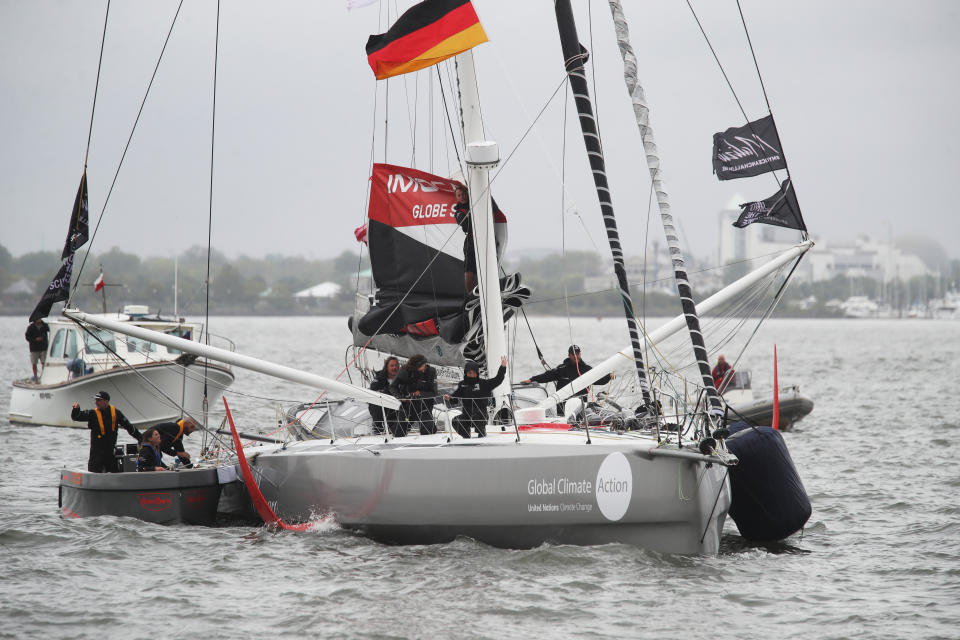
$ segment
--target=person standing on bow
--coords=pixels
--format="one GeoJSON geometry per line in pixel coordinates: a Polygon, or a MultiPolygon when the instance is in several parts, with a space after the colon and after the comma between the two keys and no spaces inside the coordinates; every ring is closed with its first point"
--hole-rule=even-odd
{"type": "Polygon", "coordinates": [[[144,432],[137,462],[137,471],[141,472],[152,471],[167,471],[170,469],[162,462],[162,454],[160,450],[161,435],[156,427],[153,427],[144,432]]]}
{"type": "Polygon", "coordinates": [[[400,371],[391,386],[391,393],[402,400],[401,417],[398,426],[397,437],[406,436],[411,427],[415,424],[419,425],[419,433],[424,434],[434,434],[437,430],[432,411],[437,394],[436,371],[428,365],[425,356],[418,354],[411,357],[400,371]]]}
{"type": "Polygon", "coordinates": [[[734,371],[732,367],[726,362],[725,358],[722,354],[718,356],[717,364],[712,371],[712,375],[715,387],[718,392],[722,392],[729,384],[733,377],[734,371]]]}
{"type": "Polygon", "coordinates": [[[507,360],[505,356],[501,358],[501,365],[495,377],[490,379],[479,378],[480,364],[471,360],[466,361],[464,368],[464,378],[458,385],[453,394],[444,396],[448,399],[454,399],[459,402],[462,408],[462,414],[453,419],[453,427],[460,436],[466,439],[470,438],[471,428],[476,430],[478,439],[486,436],[486,426],[488,419],[488,410],[492,392],[503,382],[506,371],[507,360]]]}
{"type": "Polygon", "coordinates": [[[128,420],[121,411],[109,403],[110,397],[106,391],[100,391],[94,396],[95,402],[95,410],[81,410],[78,402],[72,404],[71,420],[87,423],[87,427],[91,432],[90,448],[88,462],[88,471],[97,473],[108,472],[118,472],[117,463],[114,451],[118,434],[117,427],[122,426],[138,443],[142,441],[142,435],[128,420]]]}
{"type": "MultiPolygon", "coordinates": [[[[369,404],[369,410],[373,420],[373,429],[375,434],[382,434],[388,429],[395,438],[398,432],[398,419],[396,410],[384,408],[374,404],[369,404]]],[[[383,368],[375,374],[374,379],[370,386],[370,390],[387,394],[391,394],[391,386],[400,371],[400,367],[398,358],[391,356],[385,360],[383,368]]]]}
{"type": "Polygon", "coordinates": [[[161,435],[160,451],[176,458],[187,468],[192,468],[191,455],[184,450],[183,437],[192,434],[199,426],[193,418],[186,417],[175,422],[166,422],[153,425],[161,435]]]}
{"type": "MultiPolygon", "coordinates": [[[[554,382],[558,391],[580,376],[593,368],[582,360],[580,346],[571,344],[568,350],[568,357],[557,367],[522,381],[522,384],[528,384],[532,382],[543,383],[554,382]]],[[[596,385],[603,385],[609,383],[614,377],[614,373],[612,372],[592,383],[596,385]]],[[[586,404],[588,390],[584,388],[574,394],[586,404]]],[[[557,404],[557,411],[559,415],[563,414],[564,403],[557,404]]]]}
{"type": "Polygon", "coordinates": [[[38,362],[45,367],[45,362],[48,345],[49,326],[44,322],[42,318],[37,318],[26,328],[25,337],[29,344],[30,358],[32,369],[34,382],[38,382],[38,362]]]}

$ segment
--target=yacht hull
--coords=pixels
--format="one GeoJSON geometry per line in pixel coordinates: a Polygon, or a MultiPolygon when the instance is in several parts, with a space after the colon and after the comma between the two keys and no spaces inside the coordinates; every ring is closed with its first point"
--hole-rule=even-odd
{"type": "Polygon", "coordinates": [[[187,413],[196,416],[203,415],[204,374],[206,373],[209,406],[213,406],[223,392],[234,380],[234,374],[226,367],[213,363],[205,365],[201,362],[183,366],[174,362],[158,362],[101,371],[53,384],[40,384],[25,380],[14,381],[11,393],[9,419],[11,423],[84,428],[84,424],[72,421],[70,417],[72,404],[78,401],[84,409],[92,407],[94,394],[102,390],[111,394],[111,403],[119,408],[136,428],[179,418],[182,414],[177,404],[181,405],[187,413]],[[158,392],[154,385],[171,398],[172,402],[158,392]]]}
{"type": "Polygon", "coordinates": [[[547,542],[584,545],[624,543],[666,553],[715,554],[730,502],[730,489],[726,467],[716,458],[708,458],[693,450],[657,448],[654,441],[615,434],[594,433],[588,445],[582,432],[521,433],[519,444],[510,432],[495,433],[482,440],[447,440],[445,435],[406,437],[385,442],[381,438],[364,438],[339,444],[299,441],[282,450],[263,451],[251,460],[262,492],[280,518],[298,523],[330,514],[343,526],[386,543],[411,544],[443,543],[463,535],[500,548],[530,548],[547,542]]]}

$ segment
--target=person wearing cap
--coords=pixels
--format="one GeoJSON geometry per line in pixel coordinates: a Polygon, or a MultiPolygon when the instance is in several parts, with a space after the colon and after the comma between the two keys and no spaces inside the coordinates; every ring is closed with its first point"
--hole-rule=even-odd
{"type": "Polygon", "coordinates": [[[466,361],[464,368],[464,379],[459,383],[454,393],[444,397],[459,402],[462,408],[462,414],[453,419],[453,427],[462,438],[470,439],[471,428],[476,430],[478,439],[486,436],[486,426],[488,419],[488,409],[492,392],[503,382],[506,372],[507,359],[504,355],[501,359],[501,364],[495,377],[490,379],[479,378],[480,364],[471,360],[466,361]]]}
{"type": "Polygon", "coordinates": [[[186,417],[175,422],[166,422],[153,425],[161,435],[160,452],[180,459],[181,463],[188,468],[192,468],[191,455],[184,450],[183,437],[191,434],[197,429],[198,425],[194,418],[186,417]]]}
{"type": "Polygon", "coordinates": [[[78,402],[72,404],[71,420],[87,423],[87,428],[91,430],[90,448],[88,462],[88,471],[100,473],[105,472],[118,472],[117,463],[114,452],[118,434],[117,427],[122,426],[138,443],[142,441],[142,435],[128,420],[120,410],[110,404],[110,395],[105,391],[100,391],[94,396],[95,404],[95,409],[89,410],[81,410],[78,402]]]}
{"type": "MultiPolygon", "coordinates": [[[[568,350],[568,357],[557,367],[522,381],[522,384],[528,384],[532,382],[542,383],[553,382],[558,390],[593,368],[582,360],[580,346],[571,344],[568,350]]],[[[608,383],[615,377],[612,372],[592,384],[603,385],[608,383]]],[[[585,388],[573,395],[581,398],[585,404],[587,396],[587,389],[585,388]]],[[[563,402],[557,406],[558,414],[563,412],[563,402]]]]}

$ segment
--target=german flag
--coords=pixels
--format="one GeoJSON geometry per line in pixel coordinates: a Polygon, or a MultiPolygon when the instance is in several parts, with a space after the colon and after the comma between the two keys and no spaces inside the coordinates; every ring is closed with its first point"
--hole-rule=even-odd
{"type": "Polygon", "coordinates": [[[366,47],[369,63],[377,79],[383,79],[422,69],[463,52],[488,40],[470,0],[425,0],[406,11],[386,33],[369,37],[366,47]]]}

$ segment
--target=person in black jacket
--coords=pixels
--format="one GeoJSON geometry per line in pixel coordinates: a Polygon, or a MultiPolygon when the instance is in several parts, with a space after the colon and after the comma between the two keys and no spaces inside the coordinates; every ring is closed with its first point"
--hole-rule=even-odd
{"type": "Polygon", "coordinates": [[[49,326],[44,322],[42,318],[36,318],[35,321],[28,325],[25,334],[25,339],[28,341],[34,382],[38,381],[38,369],[37,365],[38,361],[44,366],[48,347],[49,326]]]}
{"type": "Polygon", "coordinates": [[[470,439],[471,428],[476,430],[478,439],[486,436],[486,426],[488,418],[488,409],[492,392],[503,382],[506,371],[507,360],[505,356],[501,358],[501,365],[495,377],[490,379],[479,378],[480,364],[469,359],[464,365],[464,378],[458,385],[453,394],[444,397],[448,399],[454,399],[459,402],[462,408],[462,414],[453,419],[453,427],[462,438],[470,439]]]}
{"type": "Polygon", "coordinates": [[[468,191],[464,185],[457,185],[454,189],[455,196],[457,201],[453,206],[455,220],[464,232],[465,238],[463,247],[464,259],[464,280],[466,296],[469,297],[476,283],[476,261],[472,225],[470,219],[470,207],[468,191]]]}
{"type": "Polygon", "coordinates": [[[169,470],[166,464],[163,463],[162,456],[160,449],[161,435],[156,427],[153,427],[144,432],[137,463],[137,471],[141,472],[152,471],[165,471],[169,470]]]}
{"type": "Polygon", "coordinates": [[[405,436],[414,424],[419,425],[420,434],[434,434],[437,430],[432,414],[433,407],[437,394],[436,371],[428,365],[425,356],[418,354],[411,357],[400,371],[391,386],[391,393],[402,400],[397,436],[405,436]]]}
{"type": "MultiPolygon", "coordinates": [[[[523,381],[521,384],[554,382],[557,390],[559,390],[581,375],[593,368],[582,360],[580,355],[581,351],[578,345],[571,345],[568,349],[568,357],[557,367],[523,381]]],[[[599,385],[608,384],[614,377],[613,372],[597,380],[594,384],[599,385]]],[[[574,394],[585,402],[587,397],[587,389],[585,388],[574,394]]],[[[562,415],[564,403],[560,403],[557,407],[558,414],[562,415]]]]}
{"type": "MultiPolygon", "coordinates": [[[[376,434],[383,434],[388,427],[391,434],[397,437],[398,429],[397,410],[384,408],[374,404],[369,404],[369,410],[373,420],[373,429],[376,434]]],[[[371,390],[387,394],[391,394],[391,385],[398,375],[400,367],[398,358],[390,356],[385,361],[382,369],[375,374],[374,379],[370,386],[371,390]]]]}
{"type": "Polygon", "coordinates": [[[192,434],[199,426],[193,418],[186,417],[175,422],[165,422],[154,425],[160,434],[161,440],[159,448],[161,452],[179,459],[186,468],[192,468],[191,455],[184,449],[183,437],[192,434]]]}
{"type": "Polygon", "coordinates": [[[114,450],[118,436],[117,427],[122,426],[138,442],[142,442],[142,435],[128,420],[119,409],[109,404],[110,396],[106,391],[100,391],[94,396],[96,408],[92,410],[81,410],[78,402],[73,402],[71,416],[72,420],[80,422],[87,421],[87,427],[91,432],[90,449],[88,463],[88,471],[95,472],[118,472],[114,450]]]}

